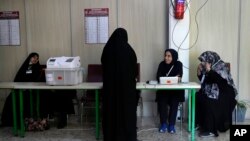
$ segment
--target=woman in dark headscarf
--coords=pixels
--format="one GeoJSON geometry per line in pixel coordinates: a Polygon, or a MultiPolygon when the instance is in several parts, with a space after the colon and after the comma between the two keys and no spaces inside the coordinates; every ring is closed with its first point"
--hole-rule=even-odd
{"type": "Polygon", "coordinates": [[[112,34],[105,46],[102,55],[101,59],[103,70],[103,127],[104,141],[137,141],[136,124],[136,76],[137,58],[135,53],[131,46],[129,45],[128,40],[127,31],[122,28],[117,28],[112,34]]]}
{"type": "Polygon", "coordinates": [[[201,82],[201,88],[197,95],[197,117],[196,121],[199,126],[201,130],[200,135],[202,137],[214,136],[218,136],[217,131],[226,131],[229,127],[232,121],[232,113],[236,103],[235,97],[237,93],[237,91],[230,73],[228,68],[224,62],[220,59],[219,55],[215,52],[209,51],[205,51],[207,52],[202,53],[198,58],[201,62],[198,67],[197,71],[197,75],[201,82]]]}
{"type": "MultiPolygon", "coordinates": [[[[39,61],[39,54],[34,52],[32,53],[30,53],[18,71],[14,79],[14,82],[39,82],[41,79],[41,67],[39,61]]],[[[1,121],[2,119],[2,125],[5,126],[12,126],[13,122],[12,107],[12,103],[11,96],[10,94],[7,98],[3,109],[2,116],[1,121]]],[[[23,107],[25,107],[24,111],[24,115],[25,117],[29,117],[30,116],[29,114],[30,112],[28,107],[29,102],[24,102],[25,106],[26,104],[28,105],[23,107]]],[[[29,101],[29,94],[25,92],[24,95],[24,101],[29,101]]],[[[18,100],[15,102],[19,102],[19,100],[18,100]]]]}
{"type": "Polygon", "coordinates": [[[28,57],[27,57],[25,61],[20,68],[15,77],[14,82],[39,82],[41,78],[41,66],[39,62],[39,54],[37,53],[30,53],[28,57]]]}
{"type": "MultiPolygon", "coordinates": [[[[66,90],[68,91],[62,90],[53,91],[47,90],[40,90],[40,112],[41,117],[39,118],[45,118],[49,115],[47,114],[51,114],[53,115],[56,111],[58,118],[58,123],[57,128],[64,128],[67,124],[67,114],[72,114],[74,113],[74,109],[72,101],[76,94],[76,90],[66,90]]],[[[45,77],[42,72],[42,68],[39,62],[39,54],[34,52],[30,53],[18,71],[14,79],[14,82],[44,82],[45,78],[45,77]]],[[[2,119],[2,126],[11,126],[13,125],[12,104],[11,96],[10,94],[7,98],[3,109],[2,116],[1,121],[2,119]]],[[[30,94],[28,90],[24,90],[24,117],[27,118],[33,118],[30,114],[30,94]]],[[[19,105],[19,99],[16,100],[17,104],[15,105],[19,105]]]]}
{"type": "MultiPolygon", "coordinates": [[[[168,130],[169,133],[175,133],[175,125],[177,113],[179,102],[183,102],[184,100],[184,91],[182,90],[158,90],[156,94],[156,100],[158,107],[158,111],[160,115],[160,121],[161,125],[159,129],[159,132],[164,133],[168,130]],[[169,113],[167,106],[169,106],[169,113]]],[[[179,80],[180,82],[183,74],[182,62],[178,61],[178,53],[173,49],[167,49],[166,51],[165,49],[164,59],[165,60],[161,61],[158,67],[157,74],[157,79],[159,83],[159,77],[174,76],[179,76],[179,80]]]]}

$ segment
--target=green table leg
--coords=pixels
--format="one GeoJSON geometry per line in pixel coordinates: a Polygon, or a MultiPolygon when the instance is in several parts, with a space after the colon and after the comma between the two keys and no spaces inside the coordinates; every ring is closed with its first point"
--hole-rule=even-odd
{"type": "Polygon", "coordinates": [[[188,97],[188,129],[189,133],[191,130],[191,110],[192,112],[191,107],[191,102],[192,104],[191,100],[192,96],[191,97],[192,93],[189,92],[188,97]]]}
{"type": "Polygon", "coordinates": [[[14,135],[17,135],[17,118],[16,103],[16,95],[15,90],[12,90],[11,94],[12,96],[12,103],[13,117],[13,131],[14,135]]]}
{"type": "Polygon", "coordinates": [[[195,90],[193,89],[191,90],[192,100],[192,118],[191,133],[191,139],[194,140],[195,136],[195,106],[196,102],[195,97],[196,99],[195,90]]]}
{"type": "Polygon", "coordinates": [[[95,124],[96,128],[96,139],[98,140],[100,136],[100,131],[99,126],[100,128],[99,123],[99,97],[98,90],[95,90],[95,106],[96,112],[95,110],[96,114],[96,124],[95,122],[96,126],[95,124]]]}
{"type": "Polygon", "coordinates": [[[21,90],[19,90],[20,102],[20,131],[19,135],[22,137],[24,137],[25,132],[24,121],[24,117],[23,112],[24,114],[23,100],[23,91],[21,90]]]}
{"type": "Polygon", "coordinates": [[[37,92],[36,95],[36,101],[37,105],[36,103],[36,109],[37,115],[36,115],[39,119],[40,117],[40,97],[39,90],[35,91],[37,92]]]}
{"type": "Polygon", "coordinates": [[[30,113],[31,117],[34,117],[34,115],[33,112],[34,114],[33,109],[33,104],[34,106],[33,101],[33,97],[32,90],[29,90],[30,100],[30,113]]]}

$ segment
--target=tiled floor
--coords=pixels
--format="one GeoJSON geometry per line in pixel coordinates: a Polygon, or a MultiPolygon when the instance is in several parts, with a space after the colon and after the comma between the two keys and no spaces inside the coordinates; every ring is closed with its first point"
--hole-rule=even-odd
{"type": "MultiPolygon", "coordinates": [[[[77,117],[73,116],[69,116],[69,123],[67,127],[63,129],[59,129],[55,128],[54,122],[51,122],[51,128],[48,130],[40,132],[26,132],[25,136],[24,138],[18,137],[13,136],[11,128],[0,128],[0,141],[96,141],[95,136],[95,132],[94,123],[87,124],[85,121],[83,125],[81,125],[77,117]]],[[[183,122],[182,126],[179,121],[176,124],[176,134],[164,133],[158,133],[158,117],[145,117],[143,118],[138,118],[138,139],[142,141],[190,141],[190,134],[187,130],[187,124],[183,122]]],[[[195,141],[229,141],[229,131],[223,133],[219,133],[219,137],[200,138],[196,132],[195,141]]],[[[250,123],[249,120],[245,122],[250,123]]],[[[99,140],[102,141],[102,139],[99,140]]]]}

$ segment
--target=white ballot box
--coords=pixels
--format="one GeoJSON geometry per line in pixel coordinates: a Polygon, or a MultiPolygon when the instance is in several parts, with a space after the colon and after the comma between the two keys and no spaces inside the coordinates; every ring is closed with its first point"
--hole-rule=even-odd
{"type": "Polygon", "coordinates": [[[76,85],[83,82],[83,73],[84,69],[81,67],[79,66],[81,65],[79,56],[75,57],[68,57],[62,56],[64,57],[52,57],[48,59],[47,64],[47,68],[45,69],[46,83],[46,84],[51,85],[76,85]]]}

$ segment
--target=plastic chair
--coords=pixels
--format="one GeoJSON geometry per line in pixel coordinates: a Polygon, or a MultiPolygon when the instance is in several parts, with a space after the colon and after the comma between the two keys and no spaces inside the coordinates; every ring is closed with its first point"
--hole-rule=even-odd
{"type": "Polygon", "coordinates": [[[180,102],[178,107],[179,115],[177,118],[180,122],[180,128],[182,131],[182,127],[184,119],[184,102],[180,102]]]}
{"type": "MultiPolygon", "coordinates": [[[[87,122],[87,120],[88,114],[87,109],[94,109],[95,107],[94,102],[95,104],[95,91],[93,90],[86,90],[82,98],[81,99],[81,105],[80,109],[81,123],[83,123],[83,116],[85,113],[85,118],[87,122]]],[[[102,82],[102,65],[100,64],[89,64],[88,67],[87,71],[87,75],[86,82],[102,82]]],[[[101,91],[100,94],[100,102],[101,100],[101,91]]]]}
{"type": "MultiPolygon", "coordinates": [[[[86,92],[85,90],[85,95],[82,97],[81,102],[80,112],[81,116],[81,122],[82,124],[83,117],[84,111],[85,113],[85,117],[87,121],[87,115],[88,117],[86,110],[88,108],[95,108],[94,104],[93,104],[95,101],[95,94],[94,90],[87,90],[86,92]]],[[[102,76],[102,65],[100,64],[89,64],[88,67],[87,72],[87,76],[86,81],[89,82],[101,82],[103,81],[102,76]]],[[[139,89],[137,92],[138,96],[138,104],[136,104],[141,106],[141,116],[143,115],[142,112],[143,111],[142,108],[143,104],[142,103],[142,98],[140,94],[140,93],[139,89]]],[[[140,63],[137,63],[137,82],[141,81],[140,80],[140,63]]],[[[100,92],[100,102],[102,101],[101,90],[100,92]]]]}
{"type": "MultiPolygon", "coordinates": [[[[143,99],[141,95],[141,90],[136,90],[137,100],[137,107],[139,107],[140,111],[140,117],[141,119],[140,118],[141,124],[142,125],[143,110],[143,99]]],[[[137,63],[137,74],[136,81],[139,82],[140,82],[140,63],[137,63]]]]}

